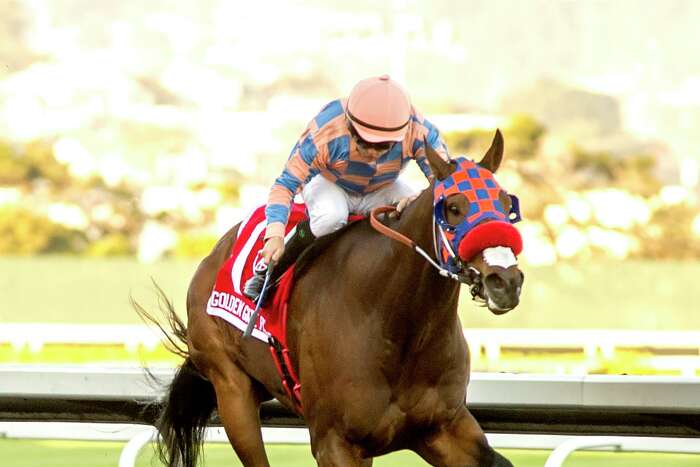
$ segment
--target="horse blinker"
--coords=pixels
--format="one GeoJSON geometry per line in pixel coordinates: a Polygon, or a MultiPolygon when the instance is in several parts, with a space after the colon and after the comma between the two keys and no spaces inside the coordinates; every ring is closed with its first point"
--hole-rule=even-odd
{"type": "Polygon", "coordinates": [[[505,193],[488,170],[465,158],[454,159],[457,168],[450,176],[436,182],[434,189],[434,215],[437,226],[442,231],[440,251],[440,261],[450,269],[450,258],[457,253],[462,261],[468,261],[481,250],[493,246],[503,246],[510,247],[516,256],[522,250],[522,240],[519,233],[511,224],[521,220],[518,198],[509,194],[505,202],[511,201],[507,210],[500,194],[505,193]],[[446,204],[449,196],[462,194],[468,202],[468,212],[458,224],[448,222],[446,212],[446,204]]]}

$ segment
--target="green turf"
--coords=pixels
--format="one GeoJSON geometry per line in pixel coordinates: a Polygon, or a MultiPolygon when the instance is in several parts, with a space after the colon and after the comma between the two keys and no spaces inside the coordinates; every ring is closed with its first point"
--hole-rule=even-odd
{"type": "MultiPolygon", "coordinates": [[[[700,313],[693,312],[700,301],[700,289],[697,285],[700,269],[699,262],[599,261],[579,265],[563,264],[547,267],[524,267],[526,278],[520,307],[500,317],[470,303],[467,291],[463,289],[460,313],[464,327],[553,328],[605,328],[667,330],[683,330],[700,329],[700,313]]],[[[179,312],[183,314],[186,287],[199,261],[169,260],[147,265],[141,264],[132,259],[93,259],[89,258],[40,256],[26,258],[0,257],[0,322],[123,323],[140,323],[128,302],[130,292],[150,310],[157,306],[150,280],[152,276],[173,300],[179,312]]]]}
{"type": "MultiPolygon", "coordinates": [[[[112,467],[117,465],[120,452],[125,443],[118,442],[23,440],[0,439],[0,457],[3,467],[112,467]]],[[[572,455],[564,465],[570,467],[604,466],[609,467],[689,467],[698,465],[699,456],[683,454],[584,452],[577,452],[572,455]]],[[[273,445],[266,448],[272,466],[298,467],[315,465],[308,445],[273,445]]],[[[207,444],[205,448],[204,466],[213,467],[228,467],[241,465],[229,446],[221,444],[207,444]]],[[[551,452],[540,450],[505,450],[498,450],[511,460],[516,467],[541,467],[551,452]]],[[[421,466],[428,465],[414,453],[403,451],[378,458],[373,464],[377,467],[403,467],[421,466]]],[[[142,451],[137,463],[137,467],[157,467],[161,465],[154,457],[152,449],[147,448],[142,451]]]]}
{"type": "Polygon", "coordinates": [[[39,256],[22,258],[0,257],[0,322],[92,323],[142,323],[128,303],[131,293],[138,300],[151,307],[156,303],[151,278],[155,279],[175,302],[178,309],[183,312],[184,299],[189,279],[197,267],[198,261],[167,261],[151,264],[142,264],[131,258],[99,259],[59,256],[39,256]]]}

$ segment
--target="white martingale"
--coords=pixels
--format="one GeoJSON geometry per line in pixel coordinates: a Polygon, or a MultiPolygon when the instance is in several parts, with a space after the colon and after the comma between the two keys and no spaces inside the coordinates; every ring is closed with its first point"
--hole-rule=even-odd
{"type": "Polygon", "coordinates": [[[486,263],[490,266],[499,266],[505,268],[518,265],[517,260],[510,248],[500,246],[498,247],[493,247],[483,250],[483,257],[486,263]]]}

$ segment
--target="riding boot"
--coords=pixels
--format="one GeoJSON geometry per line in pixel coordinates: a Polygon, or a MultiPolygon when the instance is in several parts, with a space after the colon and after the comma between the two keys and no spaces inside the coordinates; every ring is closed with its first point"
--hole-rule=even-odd
{"type": "MultiPolygon", "coordinates": [[[[294,234],[285,242],[285,247],[284,252],[275,264],[268,285],[268,292],[265,297],[265,303],[272,294],[272,292],[278,280],[283,274],[296,260],[301,254],[305,250],[311,245],[316,238],[311,231],[309,221],[305,220],[296,225],[294,234]]],[[[257,303],[259,297],[262,291],[265,280],[267,269],[256,270],[253,275],[245,284],[243,293],[247,297],[257,303]]],[[[265,306],[264,302],[261,306],[265,306]]]]}

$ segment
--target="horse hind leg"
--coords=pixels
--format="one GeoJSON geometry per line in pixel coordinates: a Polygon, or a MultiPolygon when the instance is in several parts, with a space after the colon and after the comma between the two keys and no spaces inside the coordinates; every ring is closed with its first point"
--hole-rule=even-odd
{"type": "Polygon", "coordinates": [[[259,416],[259,408],[262,401],[251,378],[233,362],[228,362],[210,376],[215,389],[219,416],[224,427],[229,441],[240,460],[244,466],[267,467],[269,463],[264,447],[259,416]]]}
{"type": "Polygon", "coordinates": [[[259,409],[262,399],[260,393],[252,379],[238,365],[227,351],[226,338],[215,323],[218,318],[213,318],[206,313],[206,305],[220,267],[228,256],[232,245],[237,236],[239,225],[236,225],[223,236],[211,252],[201,263],[191,281],[187,296],[188,322],[187,333],[189,352],[196,365],[207,377],[213,386],[218,413],[230,443],[244,466],[269,466],[263,443],[259,415],[259,409]]]}
{"type": "Polygon", "coordinates": [[[188,358],[178,370],[169,387],[164,406],[156,423],[160,436],[157,449],[161,460],[167,467],[196,467],[203,444],[205,429],[216,406],[231,444],[244,466],[269,466],[262,440],[261,428],[258,416],[260,402],[250,378],[233,364],[229,365],[229,373],[221,377],[212,378],[213,384],[206,380],[195,367],[192,360],[188,358]]]}
{"type": "Polygon", "coordinates": [[[414,450],[431,465],[450,466],[491,467],[513,467],[512,463],[506,458],[491,448],[481,428],[465,406],[451,422],[447,423],[430,436],[423,440],[414,450]]]}
{"type": "Polygon", "coordinates": [[[361,457],[359,449],[353,446],[334,431],[332,430],[323,435],[319,440],[312,437],[312,451],[319,467],[372,467],[372,458],[365,459],[361,457]]]}

